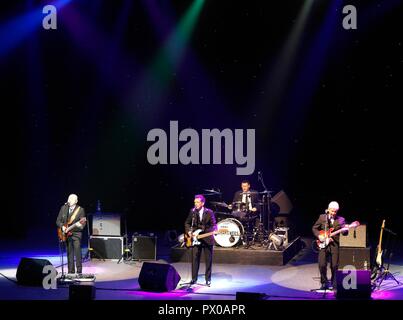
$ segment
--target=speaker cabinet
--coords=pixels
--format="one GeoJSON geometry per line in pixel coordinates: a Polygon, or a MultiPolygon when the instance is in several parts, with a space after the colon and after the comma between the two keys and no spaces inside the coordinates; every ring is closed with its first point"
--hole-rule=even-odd
{"type": "Polygon", "coordinates": [[[99,212],[92,215],[92,235],[97,236],[121,236],[121,215],[118,213],[107,213],[99,212]]]}
{"type": "Polygon", "coordinates": [[[343,269],[345,266],[350,265],[354,266],[357,270],[370,270],[370,248],[357,248],[343,247],[339,247],[339,269],[343,269]]]}
{"type": "Polygon", "coordinates": [[[175,289],[179,282],[181,278],[175,268],[169,264],[162,264],[158,263],[144,262],[140,273],[138,281],[141,289],[145,291],[160,292],[167,292],[175,289]]]}
{"type": "Polygon", "coordinates": [[[361,225],[356,228],[351,228],[347,234],[345,235],[341,234],[340,237],[340,247],[355,247],[366,248],[367,246],[367,230],[366,225],[361,225]]]}
{"type": "Polygon", "coordinates": [[[132,241],[132,256],[133,260],[156,260],[157,237],[145,236],[133,236],[132,241]]]}
{"type": "Polygon", "coordinates": [[[90,236],[90,257],[100,259],[119,259],[122,257],[124,244],[123,243],[123,237],[112,237],[90,236]]]}
{"type": "Polygon", "coordinates": [[[43,274],[43,268],[48,265],[52,265],[49,260],[43,259],[21,258],[20,262],[18,266],[16,276],[18,284],[22,285],[33,286],[42,286],[43,279],[47,274],[43,274]]]}
{"type": "Polygon", "coordinates": [[[371,295],[371,270],[350,270],[344,273],[343,270],[338,270],[336,275],[337,285],[336,299],[370,299],[371,295]]]}
{"type": "Polygon", "coordinates": [[[88,282],[86,283],[70,284],[69,289],[69,300],[94,300],[96,293],[95,295],[96,290],[94,284],[88,282]]]}

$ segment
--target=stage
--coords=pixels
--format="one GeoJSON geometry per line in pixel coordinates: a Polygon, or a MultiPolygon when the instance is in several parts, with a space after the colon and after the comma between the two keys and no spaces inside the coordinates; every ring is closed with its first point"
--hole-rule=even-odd
{"type": "MultiPolygon", "coordinates": [[[[214,262],[222,264],[240,264],[247,265],[252,263],[255,265],[272,265],[279,266],[287,264],[302,248],[303,244],[299,236],[297,238],[290,242],[286,247],[281,250],[267,249],[259,245],[252,246],[246,249],[244,246],[239,246],[228,248],[217,246],[214,247],[214,262]]],[[[188,251],[185,247],[177,246],[173,246],[171,252],[171,260],[174,262],[186,262],[190,261],[188,251]]],[[[203,254],[201,260],[204,261],[203,254]]]]}
{"type": "MultiPolygon", "coordinates": [[[[105,261],[95,259],[84,262],[83,273],[95,273],[96,300],[236,300],[236,292],[251,292],[264,294],[264,300],[336,300],[333,292],[319,293],[311,290],[319,288],[319,273],[316,261],[317,257],[311,250],[309,246],[305,246],[300,252],[284,265],[273,265],[257,264],[252,260],[247,264],[238,264],[214,262],[211,287],[204,286],[204,262],[200,266],[198,283],[188,290],[185,284],[190,280],[190,262],[172,262],[169,257],[169,250],[159,249],[158,260],[151,262],[158,263],[170,263],[182,278],[174,291],[159,293],[142,291],[139,285],[138,279],[143,263],[138,261],[127,261],[119,263],[110,259],[105,261]]],[[[13,250],[2,250],[0,258],[0,273],[4,276],[0,276],[0,300],[69,300],[69,292],[68,285],[59,286],[56,290],[51,289],[46,290],[41,287],[27,287],[16,284],[16,271],[21,257],[48,259],[61,272],[60,259],[55,248],[36,250],[18,249],[13,250]]],[[[392,280],[387,280],[382,285],[380,289],[372,292],[372,300],[403,300],[403,286],[397,286],[392,280]]],[[[390,270],[396,276],[399,281],[403,282],[403,259],[395,260],[390,270]]]]}

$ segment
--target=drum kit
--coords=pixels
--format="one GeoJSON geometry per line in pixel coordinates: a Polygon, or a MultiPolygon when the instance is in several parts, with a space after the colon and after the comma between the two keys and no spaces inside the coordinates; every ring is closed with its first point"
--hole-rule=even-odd
{"type": "Polygon", "coordinates": [[[218,245],[226,248],[243,246],[245,248],[252,248],[252,246],[256,245],[270,249],[272,240],[271,240],[270,235],[264,227],[262,214],[264,211],[264,202],[258,202],[256,205],[260,210],[254,211],[248,209],[246,203],[239,201],[233,202],[230,206],[224,202],[209,201],[209,204],[217,210],[214,210],[219,221],[217,224],[218,234],[214,235],[215,240],[218,245]],[[219,207],[221,210],[226,209],[230,211],[230,212],[217,211],[219,207]]]}

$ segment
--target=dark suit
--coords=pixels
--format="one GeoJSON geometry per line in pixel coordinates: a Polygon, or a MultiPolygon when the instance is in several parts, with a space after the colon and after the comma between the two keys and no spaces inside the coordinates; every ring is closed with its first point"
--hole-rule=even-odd
{"type": "MultiPolygon", "coordinates": [[[[204,249],[205,261],[206,265],[205,280],[207,281],[211,281],[212,265],[212,261],[214,240],[214,235],[201,239],[200,240],[201,244],[192,248],[192,258],[193,262],[192,267],[192,281],[196,281],[198,276],[198,272],[200,263],[201,253],[202,249],[204,249]]],[[[201,221],[199,211],[192,209],[189,214],[185,222],[185,232],[187,233],[191,230],[201,229],[203,231],[200,233],[207,233],[216,230],[216,221],[214,213],[212,210],[205,208],[204,209],[201,221]]]]}
{"type": "MultiPolygon", "coordinates": [[[[332,237],[334,241],[329,243],[327,247],[319,250],[318,259],[319,269],[321,277],[321,283],[326,285],[327,279],[327,257],[330,256],[331,268],[332,279],[331,280],[334,288],[336,288],[336,272],[338,268],[339,260],[339,242],[340,234],[332,237]]],[[[336,231],[344,227],[345,225],[345,220],[343,217],[337,216],[334,220],[332,225],[331,221],[327,219],[328,214],[321,214],[311,229],[317,238],[321,230],[332,228],[336,231]]]]}
{"type": "MultiPolygon", "coordinates": [[[[82,273],[81,243],[82,233],[85,224],[78,228],[72,229],[72,236],[67,239],[66,248],[67,246],[68,268],[68,273],[75,273],[75,264],[77,268],[77,273],[82,273]],[[73,262],[75,257],[75,263],[73,262]]],[[[74,212],[74,209],[70,215],[69,211],[69,207],[67,205],[63,205],[60,210],[56,222],[57,226],[61,227],[68,222],[71,216],[74,212]]],[[[72,223],[73,224],[81,220],[80,219],[85,217],[85,211],[81,206],[78,212],[72,223]]]]}

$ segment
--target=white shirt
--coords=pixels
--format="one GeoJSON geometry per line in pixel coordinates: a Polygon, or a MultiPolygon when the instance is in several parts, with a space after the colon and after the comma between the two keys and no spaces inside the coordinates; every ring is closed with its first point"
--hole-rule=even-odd
{"type": "Polygon", "coordinates": [[[202,219],[204,211],[204,207],[202,207],[199,212],[199,217],[201,222],[202,220],[202,219]]]}
{"type": "Polygon", "coordinates": [[[250,193],[246,194],[244,193],[242,196],[242,203],[246,203],[248,206],[248,210],[252,210],[252,205],[250,195],[250,193]]]}
{"type": "Polygon", "coordinates": [[[74,206],[69,207],[69,215],[73,212],[76,206],[77,205],[72,205],[74,206]]]}

